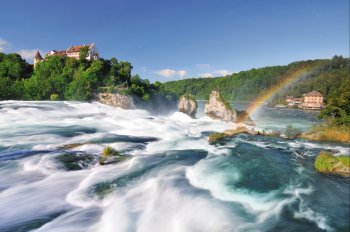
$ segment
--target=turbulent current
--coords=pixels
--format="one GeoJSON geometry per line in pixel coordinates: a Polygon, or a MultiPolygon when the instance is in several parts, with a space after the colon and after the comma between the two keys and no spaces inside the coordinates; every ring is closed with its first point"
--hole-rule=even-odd
{"type": "MultiPolygon", "coordinates": [[[[315,157],[321,149],[330,149],[339,154],[349,154],[349,148],[341,144],[325,144],[308,142],[301,140],[292,141],[269,137],[240,135],[219,145],[208,145],[208,135],[212,132],[230,129],[234,124],[215,121],[203,116],[193,119],[179,112],[164,116],[156,116],[142,110],[123,110],[96,103],[64,102],[26,102],[6,101],[0,103],[0,231],[82,231],[131,231],[173,232],[192,231],[199,232],[256,231],[349,231],[350,204],[349,193],[350,180],[346,178],[319,174],[312,168],[315,157]],[[106,165],[99,165],[101,152],[108,144],[129,158],[123,161],[106,165]]],[[[289,123],[304,129],[315,122],[315,114],[285,109],[264,109],[253,118],[261,129],[283,128],[289,123]]]]}

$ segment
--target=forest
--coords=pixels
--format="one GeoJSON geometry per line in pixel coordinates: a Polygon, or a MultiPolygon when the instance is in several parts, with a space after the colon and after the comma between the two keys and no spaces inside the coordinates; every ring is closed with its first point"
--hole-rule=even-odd
{"type": "Polygon", "coordinates": [[[273,86],[279,84],[288,75],[301,67],[313,67],[313,71],[304,76],[291,85],[287,86],[270,101],[271,105],[283,102],[286,96],[302,97],[304,93],[314,90],[321,92],[326,100],[327,108],[319,114],[321,118],[330,119],[337,125],[350,125],[350,91],[349,68],[349,58],[344,58],[340,56],[335,56],[331,59],[300,61],[283,66],[276,66],[259,68],[232,74],[224,77],[210,78],[195,78],[161,83],[157,81],[153,83],[136,75],[131,76],[132,66],[129,62],[119,61],[115,58],[89,61],[83,58],[77,59],[59,56],[52,56],[46,57],[45,61],[38,63],[35,68],[15,53],[6,54],[0,52],[0,100],[73,100],[88,101],[93,99],[95,94],[99,92],[115,92],[133,95],[137,105],[160,112],[162,107],[175,108],[178,97],[184,94],[190,94],[198,99],[207,99],[213,89],[219,90],[224,98],[229,101],[252,101],[273,86]]]}
{"type": "Polygon", "coordinates": [[[178,97],[184,94],[190,94],[199,99],[206,100],[213,89],[219,90],[225,100],[230,101],[252,101],[272,87],[276,85],[281,85],[281,81],[291,73],[303,67],[310,67],[311,72],[297,80],[296,82],[286,86],[270,100],[269,105],[272,106],[278,103],[284,103],[286,96],[302,97],[302,95],[316,89],[323,94],[327,108],[321,112],[319,117],[327,120],[331,124],[349,127],[350,123],[350,87],[349,58],[344,58],[341,56],[335,56],[331,59],[325,59],[301,61],[291,63],[285,66],[276,66],[259,68],[232,74],[224,77],[208,78],[196,78],[173,81],[162,83],[160,87],[162,91],[175,93],[178,97]]]}
{"type": "Polygon", "coordinates": [[[198,99],[206,100],[213,89],[219,90],[224,98],[229,101],[251,101],[255,99],[264,91],[272,86],[277,84],[287,75],[302,66],[316,66],[313,72],[302,78],[297,82],[286,88],[272,100],[284,99],[286,95],[291,95],[295,97],[302,97],[303,94],[315,89],[322,93],[326,99],[337,94],[342,85],[349,85],[348,77],[349,71],[348,67],[349,59],[339,56],[335,56],[331,59],[319,60],[313,60],[294,62],[285,66],[275,66],[259,68],[232,74],[224,77],[208,78],[195,78],[166,82],[161,85],[162,91],[172,91],[178,96],[185,94],[191,94],[198,99]]]}
{"type": "Polygon", "coordinates": [[[5,54],[0,52],[0,100],[72,100],[87,101],[93,99],[95,94],[99,92],[115,92],[132,95],[139,104],[147,103],[157,104],[161,101],[173,105],[177,102],[174,94],[165,92],[159,93],[160,82],[156,82],[152,84],[146,79],[142,79],[137,75],[132,76],[131,73],[133,67],[129,62],[119,61],[115,58],[89,61],[84,58],[84,55],[79,59],[62,56],[47,56],[45,60],[39,63],[34,67],[26,62],[21,56],[15,53],[5,54]]]}

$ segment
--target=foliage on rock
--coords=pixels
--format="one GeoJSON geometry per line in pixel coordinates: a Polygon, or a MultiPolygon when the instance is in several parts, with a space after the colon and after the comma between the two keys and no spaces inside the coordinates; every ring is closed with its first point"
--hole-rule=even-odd
{"type": "Polygon", "coordinates": [[[327,174],[332,174],[344,176],[350,176],[350,156],[339,156],[337,157],[328,152],[324,151],[321,151],[319,155],[317,157],[314,164],[316,170],[319,172],[327,174]]]}

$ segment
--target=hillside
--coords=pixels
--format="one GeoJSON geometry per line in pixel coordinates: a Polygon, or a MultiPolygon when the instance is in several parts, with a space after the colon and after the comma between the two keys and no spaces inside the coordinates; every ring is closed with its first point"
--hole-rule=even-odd
{"type": "Polygon", "coordinates": [[[334,97],[343,89],[345,90],[349,85],[349,71],[348,67],[349,59],[337,56],[335,56],[331,59],[319,60],[313,60],[294,62],[285,66],[274,66],[248,70],[233,74],[225,77],[188,79],[166,82],[161,85],[161,90],[165,92],[172,92],[179,96],[183,94],[192,94],[198,99],[207,99],[210,93],[214,89],[218,89],[226,100],[247,101],[253,100],[263,92],[268,90],[272,86],[278,84],[285,76],[302,67],[309,66],[315,67],[312,72],[284,89],[273,99],[274,103],[280,102],[288,95],[292,95],[299,98],[303,94],[315,89],[322,93],[326,99],[334,97]]]}

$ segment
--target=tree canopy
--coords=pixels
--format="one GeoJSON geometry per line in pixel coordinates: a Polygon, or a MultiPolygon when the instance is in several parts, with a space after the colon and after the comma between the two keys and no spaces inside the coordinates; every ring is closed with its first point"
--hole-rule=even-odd
{"type": "Polygon", "coordinates": [[[124,61],[119,61],[115,58],[94,60],[90,61],[86,60],[86,55],[82,49],[79,60],[70,57],[56,56],[49,56],[43,61],[37,64],[35,69],[17,54],[8,54],[0,53],[0,100],[78,100],[85,101],[93,99],[96,93],[106,91],[133,95],[137,104],[148,106],[149,109],[156,108],[160,110],[161,105],[166,106],[175,106],[177,98],[174,94],[166,92],[159,92],[160,87],[160,83],[151,84],[148,79],[143,79],[137,75],[131,76],[132,67],[131,63],[124,61]]]}

